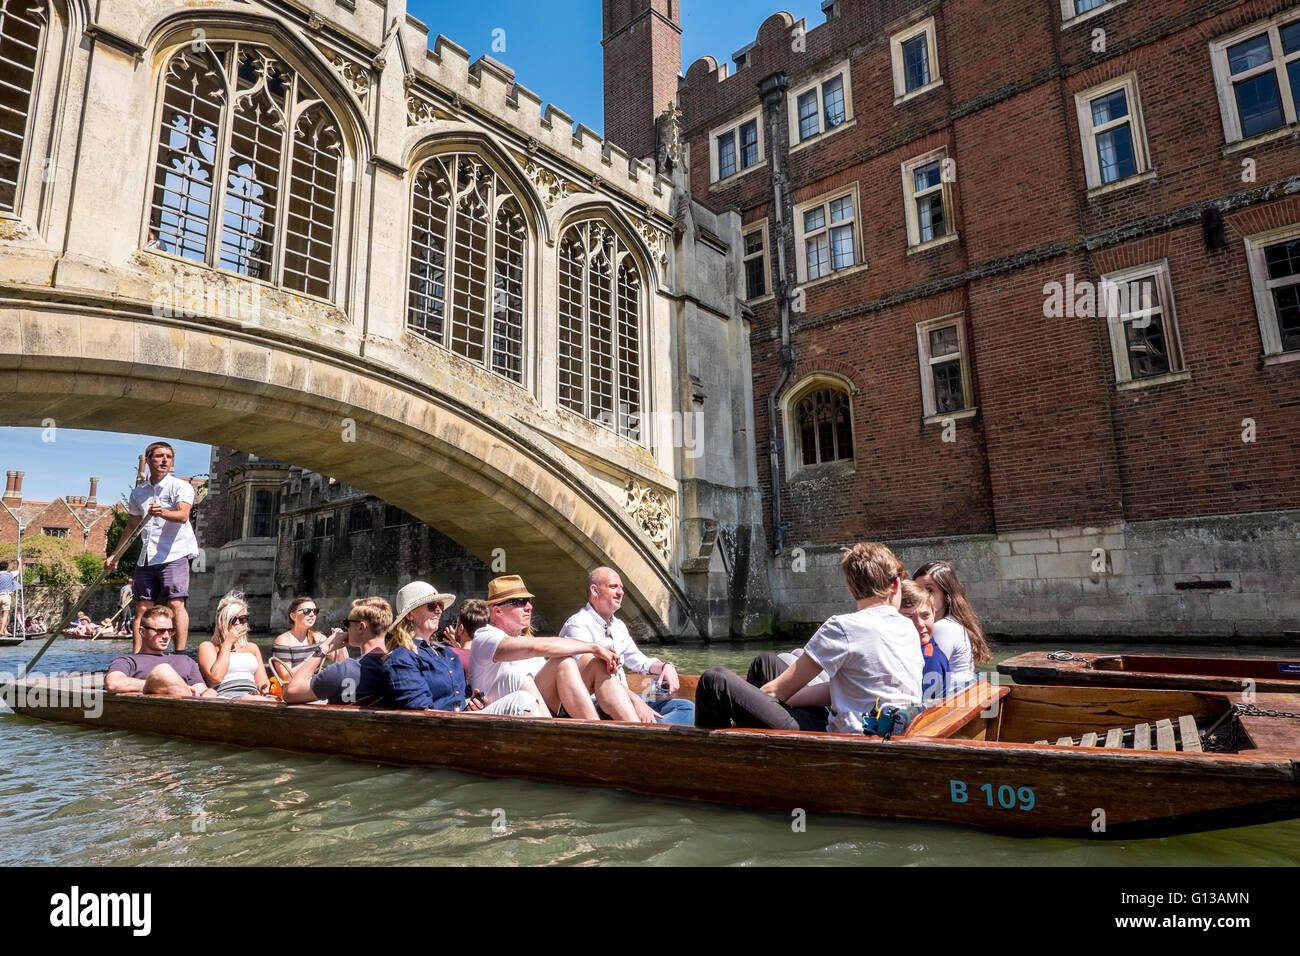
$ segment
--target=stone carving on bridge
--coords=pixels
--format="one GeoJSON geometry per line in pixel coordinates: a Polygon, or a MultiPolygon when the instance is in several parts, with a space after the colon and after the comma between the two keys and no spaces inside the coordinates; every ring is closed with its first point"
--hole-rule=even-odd
{"type": "Polygon", "coordinates": [[[666,561],[671,559],[671,541],[672,515],[667,498],[655,489],[642,485],[634,479],[628,479],[624,487],[625,495],[624,508],[650,540],[658,552],[666,561]]]}
{"type": "Polygon", "coordinates": [[[322,47],[322,53],[329,62],[348,88],[355,94],[364,107],[366,103],[370,85],[368,72],[364,67],[344,57],[335,51],[326,47],[322,47]]]}
{"type": "Polygon", "coordinates": [[[440,120],[453,118],[452,112],[435,104],[413,92],[408,87],[407,94],[407,116],[408,126],[415,126],[425,123],[430,123],[440,120]]]}
{"type": "Polygon", "coordinates": [[[531,158],[523,157],[516,154],[515,158],[523,169],[525,175],[533,185],[547,210],[570,195],[571,184],[531,158]]]}

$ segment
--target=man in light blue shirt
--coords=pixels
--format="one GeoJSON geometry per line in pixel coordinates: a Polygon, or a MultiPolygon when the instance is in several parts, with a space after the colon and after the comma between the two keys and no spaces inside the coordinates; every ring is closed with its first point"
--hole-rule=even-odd
{"type": "Polygon", "coordinates": [[[9,566],[9,561],[0,561],[0,634],[7,634],[13,606],[14,596],[19,586],[16,576],[8,570],[9,566]]]}

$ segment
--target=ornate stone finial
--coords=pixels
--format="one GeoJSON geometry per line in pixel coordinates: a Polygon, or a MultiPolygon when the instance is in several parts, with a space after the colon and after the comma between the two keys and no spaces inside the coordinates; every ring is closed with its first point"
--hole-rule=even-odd
{"type": "Polygon", "coordinates": [[[550,208],[558,202],[568,197],[570,186],[568,182],[534,160],[530,159],[523,164],[524,172],[537,191],[546,208],[550,208]]]}
{"type": "Polygon", "coordinates": [[[624,509],[650,539],[655,548],[665,561],[671,560],[672,543],[671,538],[673,519],[667,498],[659,492],[641,484],[634,479],[629,478],[624,487],[625,496],[624,509]]]}
{"type": "Polygon", "coordinates": [[[675,104],[670,104],[660,116],[656,118],[656,172],[669,175],[684,159],[684,145],[682,141],[682,130],[681,126],[682,112],[675,104]]]}
{"type": "Polygon", "coordinates": [[[668,237],[666,233],[655,225],[648,219],[639,219],[636,224],[638,231],[649,247],[661,268],[666,268],[668,264],[668,237]]]}
{"type": "Polygon", "coordinates": [[[321,16],[317,13],[313,12],[310,16],[307,23],[307,29],[313,31],[318,31],[322,29],[324,22],[321,16]]]}
{"type": "Polygon", "coordinates": [[[328,48],[322,47],[322,53],[329,62],[348,88],[353,92],[364,106],[369,90],[370,83],[368,74],[364,67],[347,59],[335,51],[328,48]]]}

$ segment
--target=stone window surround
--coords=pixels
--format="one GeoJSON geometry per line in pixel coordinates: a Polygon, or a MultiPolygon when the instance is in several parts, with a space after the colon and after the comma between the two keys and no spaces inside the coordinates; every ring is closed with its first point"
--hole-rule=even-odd
{"type": "Polygon", "coordinates": [[[923,424],[941,423],[946,419],[962,419],[971,417],[978,411],[974,401],[969,346],[966,332],[965,311],[940,316],[916,323],[916,331],[921,385],[923,424]],[[937,407],[931,371],[931,357],[929,353],[929,333],[934,330],[953,326],[957,328],[964,408],[940,413],[937,407]]]}
{"type": "Polygon", "coordinates": [[[1163,258],[1106,274],[1100,277],[1098,310],[1105,318],[1107,323],[1117,390],[1122,391],[1189,379],[1191,374],[1186,369],[1179,333],[1168,260],[1163,258]],[[1161,323],[1167,346],[1170,368],[1166,373],[1134,379],[1129,364],[1123,316],[1112,305],[1113,288],[1145,278],[1154,278],[1160,301],[1161,323]]]}
{"type": "Polygon", "coordinates": [[[830,191],[794,206],[793,213],[797,282],[802,286],[833,280],[867,266],[862,245],[861,220],[861,209],[859,197],[859,184],[856,180],[846,187],[830,191]],[[821,205],[827,206],[827,231],[831,226],[829,219],[829,205],[831,201],[847,195],[851,197],[854,214],[852,223],[854,242],[854,263],[846,269],[836,270],[832,267],[826,275],[810,280],[807,275],[806,251],[804,238],[803,211],[821,205]]]}
{"type": "Polygon", "coordinates": [[[844,59],[825,71],[800,83],[797,87],[792,85],[787,92],[786,105],[790,149],[791,153],[810,145],[822,142],[828,137],[855,125],[853,106],[850,60],[844,59]],[[845,117],[839,124],[829,129],[822,128],[824,121],[824,103],[821,85],[834,78],[842,74],[845,117]],[[805,139],[799,138],[798,98],[813,88],[817,88],[819,132],[805,139]]]}
{"type": "Polygon", "coordinates": [[[808,374],[786,390],[781,398],[779,411],[782,423],[784,443],[785,474],[788,481],[803,474],[830,468],[850,473],[856,469],[856,429],[853,418],[853,398],[859,393],[857,388],[845,375],[828,371],[817,371],[808,374]],[[801,437],[795,416],[797,403],[811,392],[828,388],[845,393],[848,399],[850,433],[853,444],[849,458],[808,465],[803,464],[801,437]]]}
{"type": "Polygon", "coordinates": [[[766,136],[761,105],[731,121],[710,131],[709,137],[710,179],[711,187],[715,185],[725,185],[729,186],[741,177],[767,165],[766,136]],[[722,180],[719,175],[718,139],[729,132],[734,134],[737,171],[722,180]],[[740,127],[751,121],[755,121],[757,132],[757,145],[758,157],[754,164],[742,168],[741,161],[740,127]]]}
{"type": "Polygon", "coordinates": [[[1244,242],[1251,284],[1254,295],[1265,364],[1277,364],[1300,360],[1300,350],[1282,351],[1274,302],[1268,286],[1267,270],[1264,257],[1265,248],[1280,242],[1300,237],[1300,222],[1245,237],[1244,242]]]}
{"type": "Polygon", "coordinates": [[[1151,165],[1136,72],[1131,72],[1096,85],[1076,94],[1075,101],[1087,187],[1090,195],[1149,180],[1156,173],[1151,165]],[[1099,157],[1092,119],[1091,101],[1120,89],[1125,91],[1136,168],[1133,175],[1106,184],[1102,181],[1099,157]]]}
{"type": "Polygon", "coordinates": [[[894,106],[904,102],[920,96],[942,85],[943,81],[938,58],[936,23],[935,18],[931,16],[909,27],[894,33],[890,38],[890,44],[894,93],[894,106]],[[911,90],[907,90],[902,50],[903,44],[922,34],[926,36],[928,63],[931,75],[928,83],[911,90]]]}
{"type": "Polygon", "coordinates": [[[941,181],[946,232],[943,236],[922,242],[920,236],[920,226],[915,203],[915,183],[914,170],[938,160],[941,164],[941,178],[943,174],[943,163],[948,157],[948,150],[944,145],[905,162],[901,165],[904,199],[904,206],[909,252],[921,251],[956,240],[958,236],[955,212],[954,182],[947,178],[941,181]]]}
{"type": "Polygon", "coordinates": [[[1073,26],[1109,11],[1125,3],[1127,0],[1111,0],[1083,13],[1075,13],[1075,0],[1060,0],[1060,4],[1062,16],[1062,30],[1073,26]]]}
{"type": "MultiPolygon", "coordinates": [[[[338,129],[341,142],[333,225],[332,276],[346,276],[348,271],[337,266],[347,260],[349,237],[354,232],[353,207],[360,178],[354,174],[350,183],[346,172],[350,163],[356,169],[355,137],[351,125],[353,118],[330,78],[319,76],[291,46],[278,42],[274,35],[254,35],[236,26],[221,30],[201,21],[200,26],[208,32],[203,43],[231,43],[263,48],[272,53],[287,67],[306,80],[323,104],[338,129]]],[[[289,287],[282,282],[282,277],[266,279],[221,269],[210,262],[214,254],[219,256],[221,227],[209,224],[210,234],[215,234],[214,248],[202,262],[171,252],[146,247],[153,212],[152,205],[157,176],[157,156],[167,85],[167,71],[174,57],[195,42],[190,32],[197,22],[187,20],[156,46],[153,59],[157,67],[151,135],[150,170],[143,204],[139,246],[149,254],[181,261],[191,266],[236,276],[240,282],[251,282],[309,300],[341,307],[347,296],[344,280],[332,277],[329,295],[325,298],[289,287]]],[[[233,125],[223,105],[224,122],[218,133],[220,144],[217,154],[218,163],[224,159],[233,125]]],[[[285,243],[283,231],[288,216],[277,218],[275,246],[279,250],[285,243]]],[[[279,183],[280,191],[288,196],[291,173],[279,183]]],[[[292,172],[293,152],[291,138],[288,163],[292,172]]],[[[220,194],[226,196],[224,185],[220,194]]]]}
{"type": "Polygon", "coordinates": [[[1284,131],[1300,122],[1300,104],[1293,102],[1285,67],[1288,56],[1292,60],[1296,59],[1296,54],[1285,55],[1280,44],[1279,28],[1300,19],[1300,13],[1291,9],[1212,41],[1209,45],[1214,80],[1218,96],[1226,144],[1231,145],[1244,139],[1226,52],[1229,47],[1265,32],[1269,33],[1273,58],[1271,66],[1277,76],[1284,123],[1280,128],[1252,136],[1252,140],[1284,131]]]}
{"type": "Polygon", "coordinates": [[[762,250],[761,254],[765,283],[765,293],[757,297],[749,297],[746,287],[746,301],[753,303],[766,301],[774,297],[770,256],[770,249],[768,220],[765,216],[763,219],[742,228],[742,274],[745,274],[744,263],[757,256],[744,254],[744,238],[756,232],[762,232],[762,250]]]}

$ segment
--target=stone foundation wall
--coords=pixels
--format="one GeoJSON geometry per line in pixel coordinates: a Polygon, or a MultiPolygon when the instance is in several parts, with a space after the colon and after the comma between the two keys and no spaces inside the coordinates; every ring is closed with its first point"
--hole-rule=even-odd
{"type": "MultiPolygon", "coordinates": [[[[888,541],[910,571],[929,559],[951,560],[987,630],[994,637],[1124,638],[1139,642],[1154,637],[1215,641],[1241,640],[1300,644],[1300,511],[1122,523],[1098,527],[1040,529],[1003,534],[888,541]]],[[[791,549],[775,561],[772,575],[776,628],[802,636],[830,615],[853,608],[839,568],[839,548],[791,549]]]]}

